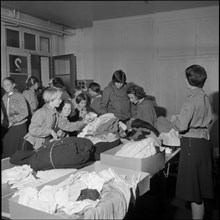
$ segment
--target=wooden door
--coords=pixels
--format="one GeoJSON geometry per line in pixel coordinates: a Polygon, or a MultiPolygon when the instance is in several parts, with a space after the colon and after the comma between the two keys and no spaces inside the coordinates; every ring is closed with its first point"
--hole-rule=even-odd
{"type": "Polygon", "coordinates": [[[66,87],[68,92],[73,96],[74,93],[74,89],[76,85],[76,62],[76,56],[73,55],[75,54],[69,54],[67,55],[53,56],[52,59],[52,67],[51,78],[54,77],[58,77],[62,79],[65,86],[66,87]]]}

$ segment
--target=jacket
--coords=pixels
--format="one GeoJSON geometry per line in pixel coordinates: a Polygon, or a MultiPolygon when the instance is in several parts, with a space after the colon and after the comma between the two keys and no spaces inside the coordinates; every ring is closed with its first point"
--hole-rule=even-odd
{"type": "MultiPolygon", "coordinates": [[[[4,117],[4,120],[8,120],[9,123],[12,123],[12,127],[13,126],[25,123],[27,120],[28,113],[28,109],[26,101],[23,95],[19,92],[14,92],[10,95],[9,104],[9,114],[4,117]]],[[[7,108],[8,92],[7,94],[6,92],[2,98],[5,110],[7,108]]]]}
{"type": "Polygon", "coordinates": [[[56,109],[52,109],[49,105],[50,104],[45,104],[42,108],[38,109],[34,114],[31,119],[31,123],[29,127],[29,132],[25,135],[24,139],[31,143],[32,144],[34,149],[39,149],[45,142],[46,138],[47,138],[50,136],[52,127],[54,120],[54,115],[58,114],[57,113],[56,109]]]}
{"type": "Polygon", "coordinates": [[[36,93],[31,89],[27,90],[25,90],[23,91],[23,95],[27,101],[27,103],[28,103],[30,107],[31,113],[31,114],[35,113],[33,112],[36,111],[38,106],[38,101],[36,93]]]}
{"type": "Polygon", "coordinates": [[[64,137],[62,139],[48,143],[44,146],[36,151],[18,151],[10,157],[10,162],[13,164],[20,165],[27,164],[31,166],[36,172],[40,170],[46,170],[64,168],[74,168],[79,169],[85,166],[90,161],[93,156],[94,152],[94,147],[91,141],[87,139],[83,138],[71,137],[64,137]]]}
{"type": "Polygon", "coordinates": [[[125,84],[122,88],[118,89],[111,81],[108,86],[104,88],[100,105],[101,105],[101,110],[102,114],[107,113],[112,113],[121,120],[125,120],[131,117],[130,102],[130,101],[127,95],[127,84],[125,84]]]}
{"type": "Polygon", "coordinates": [[[135,119],[140,119],[151,124],[151,125],[155,127],[157,119],[157,116],[154,108],[151,101],[145,98],[142,102],[136,105],[132,104],[132,117],[135,119]]]}
{"type": "Polygon", "coordinates": [[[102,99],[101,98],[101,94],[98,94],[92,97],[90,106],[93,110],[94,108],[94,110],[99,116],[101,113],[100,104],[102,99]]]}

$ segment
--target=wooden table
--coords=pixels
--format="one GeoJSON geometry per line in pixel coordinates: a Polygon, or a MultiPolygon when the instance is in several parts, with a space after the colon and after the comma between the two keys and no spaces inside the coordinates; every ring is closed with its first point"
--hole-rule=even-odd
{"type": "MultiPolygon", "coordinates": [[[[10,218],[9,205],[9,201],[8,201],[12,196],[15,193],[16,189],[11,189],[9,185],[7,184],[2,184],[2,217],[10,218]]],[[[169,169],[169,167],[173,160],[178,154],[180,152],[180,148],[179,148],[170,154],[166,154],[165,159],[165,168],[158,173],[165,173],[165,170],[169,169]]],[[[9,158],[5,158],[4,160],[3,158],[1,162],[2,170],[8,169],[13,167],[16,165],[14,165],[9,162],[9,158]]],[[[166,188],[166,178],[163,177],[164,193],[163,197],[165,196],[166,188]]]]}

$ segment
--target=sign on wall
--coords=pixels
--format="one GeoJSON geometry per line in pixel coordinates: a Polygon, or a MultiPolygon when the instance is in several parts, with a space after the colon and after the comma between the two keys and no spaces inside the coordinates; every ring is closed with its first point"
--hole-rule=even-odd
{"type": "Polygon", "coordinates": [[[27,57],[26,56],[10,55],[9,56],[9,61],[10,73],[17,73],[28,74],[27,59],[27,57]]]}

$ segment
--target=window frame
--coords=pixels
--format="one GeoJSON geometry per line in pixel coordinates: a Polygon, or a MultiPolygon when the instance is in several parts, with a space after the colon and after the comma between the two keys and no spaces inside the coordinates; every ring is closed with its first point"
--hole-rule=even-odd
{"type": "Polygon", "coordinates": [[[18,30],[20,29],[16,27],[6,26],[5,29],[5,44],[7,48],[21,49],[22,45],[22,34],[20,30],[18,30]],[[19,47],[8,46],[7,43],[7,30],[11,30],[16,31],[19,33],[19,47]]]}
{"type": "Polygon", "coordinates": [[[41,53],[47,55],[51,55],[52,51],[52,42],[51,44],[52,40],[51,42],[51,36],[47,34],[41,33],[38,34],[38,39],[39,43],[38,41],[39,49],[38,47],[39,53],[41,53]],[[40,43],[41,36],[43,38],[47,38],[49,41],[48,45],[49,47],[49,52],[45,52],[41,51],[41,41],[40,43]]]}

